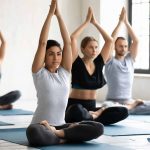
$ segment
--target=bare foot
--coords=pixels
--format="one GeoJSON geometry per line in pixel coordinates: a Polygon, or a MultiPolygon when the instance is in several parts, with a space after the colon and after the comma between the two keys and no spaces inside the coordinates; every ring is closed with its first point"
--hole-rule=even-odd
{"type": "Polygon", "coordinates": [[[13,108],[14,107],[10,104],[6,104],[8,105],[0,105],[0,110],[9,110],[13,108]]]}
{"type": "MultiPolygon", "coordinates": [[[[40,124],[45,126],[46,127],[52,132],[59,138],[64,138],[64,131],[62,130],[55,130],[57,129],[53,126],[49,124],[47,120],[44,120],[40,122],[40,124]]],[[[60,144],[67,142],[65,141],[67,140],[61,139],[60,140],[60,144]]]]}
{"type": "Polygon", "coordinates": [[[127,104],[127,108],[130,110],[137,107],[138,106],[144,104],[143,100],[139,99],[136,99],[133,103],[129,104],[127,104]]]}
{"type": "Polygon", "coordinates": [[[39,123],[42,125],[43,125],[53,132],[55,133],[56,132],[56,128],[50,125],[49,124],[47,120],[44,120],[39,123]]]}
{"type": "Polygon", "coordinates": [[[134,103],[135,103],[135,106],[138,106],[144,104],[143,100],[141,99],[136,99],[134,103]]]}
{"type": "Polygon", "coordinates": [[[106,108],[107,107],[103,107],[98,110],[94,112],[95,111],[89,111],[90,115],[92,115],[93,119],[95,119],[99,117],[106,108]]]}

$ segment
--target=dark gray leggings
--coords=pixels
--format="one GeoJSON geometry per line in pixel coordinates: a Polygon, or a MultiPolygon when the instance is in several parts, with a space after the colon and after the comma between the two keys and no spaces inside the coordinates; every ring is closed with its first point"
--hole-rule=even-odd
{"type": "Polygon", "coordinates": [[[21,95],[20,91],[16,90],[14,91],[12,91],[2,96],[0,96],[0,105],[5,105],[10,104],[14,102],[18,99],[19,99],[21,95]]]}
{"type": "MultiPolygon", "coordinates": [[[[61,125],[63,126],[55,126],[56,129],[63,129],[66,137],[62,138],[68,142],[82,142],[91,140],[96,138],[103,134],[104,129],[102,124],[98,123],[99,122],[89,121],[83,121],[71,127],[69,126],[73,124],[72,123],[61,125]]],[[[58,137],[51,131],[46,127],[44,125],[38,124],[32,124],[27,128],[26,132],[27,138],[31,146],[44,146],[58,144],[60,143],[60,138],[58,137]]]]}

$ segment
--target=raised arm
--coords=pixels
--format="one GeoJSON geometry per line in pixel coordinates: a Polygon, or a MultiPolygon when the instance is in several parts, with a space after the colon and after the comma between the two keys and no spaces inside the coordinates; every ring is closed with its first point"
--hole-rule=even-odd
{"type": "Polygon", "coordinates": [[[59,24],[60,30],[64,45],[63,49],[62,60],[61,66],[62,66],[67,70],[70,72],[71,71],[72,63],[72,59],[71,44],[70,36],[69,34],[65,24],[63,20],[60,12],[59,9],[57,1],[56,2],[56,9],[55,14],[57,18],[59,24]]]}
{"type": "Polygon", "coordinates": [[[101,51],[101,54],[103,58],[104,62],[105,64],[107,60],[108,60],[109,56],[112,46],[113,41],[111,37],[112,36],[109,36],[106,32],[99,24],[95,18],[94,13],[92,13],[92,16],[91,23],[95,26],[102,36],[105,42],[103,47],[101,51]]]}
{"type": "Polygon", "coordinates": [[[108,61],[112,56],[112,54],[115,46],[115,42],[117,38],[122,25],[124,21],[125,17],[124,6],[121,11],[121,12],[118,23],[117,24],[117,25],[113,31],[111,35],[113,39],[112,49],[111,50],[110,55],[108,61]]]}
{"type": "Polygon", "coordinates": [[[112,48],[114,51],[114,44],[118,36],[118,34],[123,23],[125,17],[124,10],[124,6],[121,11],[121,12],[117,26],[116,26],[111,35],[113,39],[113,44],[112,48]]]}
{"type": "Polygon", "coordinates": [[[137,55],[139,42],[138,38],[130,24],[127,18],[127,14],[125,9],[124,7],[125,17],[124,22],[126,26],[128,33],[132,41],[131,42],[131,46],[130,44],[129,50],[133,59],[135,60],[135,59],[137,55]]]}
{"type": "Polygon", "coordinates": [[[78,38],[86,27],[88,27],[86,26],[90,23],[92,15],[92,11],[91,7],[89,7],[88,12],[86,18],[86,20],[74,31],[71,35],[71,43],[73,59],[72,61],[74,62],[78,55],[78,43],[77,42],[78,38]]]}
{"type": "Polygon", "coordinates": [[[42,28],[39,40],[38,48],[36,53],[35,56],[32,66],[32,72],[35,73],[37,72],[43,67],[44,63],[45,56],[46,52],[46,47],[48,36],[50,25],[53,14],[54,15],[56,7],[56,0],[52,0],[51,2],[50,9],[48,13],[47,17],[42,28]]]}
{"type": "Polygon", "coordinates": [[[0,40],[1,44],[0,49],[0,66],[4,58],[6,45],[6,42],[3,35],[2,34],[1,30],[0,33],[0,40]]]}

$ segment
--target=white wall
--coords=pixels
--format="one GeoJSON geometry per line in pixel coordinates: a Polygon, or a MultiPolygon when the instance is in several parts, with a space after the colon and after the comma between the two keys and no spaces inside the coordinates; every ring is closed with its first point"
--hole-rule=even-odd
{"type": "MultiPolygon", "coordinates": [[[[34,88],[31,71],[31,67],[35,52],[37,48],[39,36],[41,29],[47,15],[49,8],[50,0],[0,0],[0,29],[3,33],[7,42],[6,54],[4,62],[2,66],[2,77],[0,87],[0,95],[1,95],[9,91],[17,89],[21,90],[22,94],[22,99],[26,99],[28,100],[36,98],[35,88],[34,88]]],[[[60,6],[62,13],[64,19],[70,31],[70,32],[79,24],[80,20],[80,0],[76,0],[72,1],[68,0],[59,0],[60,6]]],[[[52,37],[58,40],[62,40],[60,38],[59,30],[56,20],[54,16],[50,32],[52,37]]]]}
{"type": "MultiPolygon", "coordinates": [[[[34,56],[35,52],[37,48],[38,40],[41,29],[49,8],[50,0],[0,0],[0,29],[5,36],[7,42],[6,55],[4,62],[2,66],[2,78],[0,86],[0,95],[11,90],[20,89],[22,93],[22,99],[26,99],[28,100],[36,98],[36,95],[32,79],[31,70],[31,66],[34,56]]],[[[119,0],[112,1],[108,0],[94,0],[90,1],[84,0],[59,0],[61,12],[70,32],[70,33],[79,25],[85,20],[86,15],[88,7],[91,5],[95,13],[97,19],[110,35],[112,31],[118,20],[119,14],[122,7],[126,1],[124,0],[121,1],[119,0]]],[[[135,80],[133,90],[133,96],[142,98],[146,99],[150,99],[150,96],[148,92],[149,87],[148,83],[150,79],[148,77],[146,78],[136,77],[135,80]]],[[[50,32],[52,37],[57,39],[61,41],[57,24],[56,19],[54,17],[52,24],[50,32]]],[[[100,46],[104,42],[101,40],[97,31],[91,24],[83,34],[83,36],[88,34],[93,35],[100,40],[100,46]]],[[[105,99],[105,97],[107,90],[107,85],[98,91],[98,99],[101,100],[105,99]]]]}

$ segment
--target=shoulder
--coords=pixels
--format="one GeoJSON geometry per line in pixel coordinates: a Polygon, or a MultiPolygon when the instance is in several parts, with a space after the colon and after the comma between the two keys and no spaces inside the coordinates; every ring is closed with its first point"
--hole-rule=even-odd
{"type": "Polygon", "coordinates": [[[128,52],[125,57],[125,60],[130,61],[133,63],[135,62],[133,58],[134,57],[132,57],[130,52],[128,52]]]}
{"type": "Polygon", "coordinates": [[[80,58],[79,54],[73,63],[74,64],[75,64],[82,61],[81,56],[80,58]]]}
{"type": "Polygon", "coordinates": [[[94,60],[94,62],[102,65],[105,65],[103,58],[101,54],[99,54],[94,60]]]}
{"type": "Polygon", "coordinates": [[[46,70],[43,66],[38,72],[34,73],[32,71],[32,75],[34,78],[39,77],[46,73],[47,72],[47,68],[46,70]]]}
{"type": "Polygon", "coordinates": [[[67,70],[61,66],[58,68],[58,73],[61,74],[67,74],[65,75],[70,76],[71,73],[67,70]]]}
{"type": "Polygon", "coordinates": [[[113,63],[115,59],[113,55],[106,63],[105,66],[107,66],[113,63]]]}

